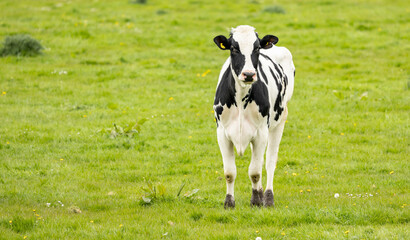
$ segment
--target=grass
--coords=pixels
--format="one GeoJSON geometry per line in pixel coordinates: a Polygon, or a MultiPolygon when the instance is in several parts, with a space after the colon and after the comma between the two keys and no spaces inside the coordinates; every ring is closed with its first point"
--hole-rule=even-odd
{"type": "Polygon", "coordinates": [[[41,54],[41,49],[44,49],[43,48],[40,43],[36,40],[27,35],[13,35],[15,36],[10,36],[6,37],[4,43],[3,42],[4,47],[0,50],[0,56],[14,55],[17,56],[34,56],[40,54],[41,54]]]}
{"type": "Polygon", "coordinates": [[[408,239],[409,205],[409,72],[409,7],[407,1],[291,1],[280,3],[286,14],[273,14],[264,10],[273,3],[266,1],[224,1],[218,4],[201,1],[178,1],[177,5],[164,1],[148,1],[144,4],[134,4],[130,1],[1,1],[0,6],[0,39],[17,34],[29,34],[44,46],[43,54],[35,57],[9,56],[0,58],[0,239],[196,239],[254,239],[259,236],[263,239],[408,239]],[[251,185],[247,175],[250,153],[249,148],[244,157],[237,157],[236,209],[228,212],[223,209],[225,187],[212,110],[213,98],[220,68],[227,56],[225,52],[219,51],[212,41],[214,36],[228,33],[228,28],[247,23],[257,28],[259,35],[275,34],[280,40],[278,44],[292,50],[297,71],[294,96],[289,105],[289,117],[282,142],[274,181],[275,209],[257,209],[249,207],[251,185]],[[143,119],[145,123],[133,129],[131,124],[143,119]],[[113,125],[123,127],[124,133],[113,125]]]}

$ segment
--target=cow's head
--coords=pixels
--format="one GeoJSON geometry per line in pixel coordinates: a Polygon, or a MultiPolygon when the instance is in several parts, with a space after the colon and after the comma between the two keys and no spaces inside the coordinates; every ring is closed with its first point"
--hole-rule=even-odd
{"type": "Polygon", "coordinates": [[[244,25],[232,29],[229,39],[222,35],[216,36],[213,40],[219,48],[223,50],[230,50],[231,60],[231,67],[235,80],[239,81],[241,85],[250,84],[257,80],[257,75],[256,73],[258,62],[260,48],[268,49],[278,42],[278,37],[271,35],[267,35],[261,39],[259,39],[258,35],[253,27],[244,25]]]}

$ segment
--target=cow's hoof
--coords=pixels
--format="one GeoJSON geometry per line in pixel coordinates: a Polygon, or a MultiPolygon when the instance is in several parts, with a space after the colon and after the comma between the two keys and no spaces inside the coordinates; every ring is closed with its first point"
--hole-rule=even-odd
{"type": "Polygon", "coordinates": [[[253,208],[253,206],[257,206],[259,207],[263,205],[263,189],[260,189],[259,191],[255,189],[252,189],[252,195],[251,199],[250,204],[253,208]]]}
{"type": "Polygon", "coordinates": [[[227,194],[226,197],[224,204],[224,208],[227,209],[231,209],[235,208],[235,201],[233,196],[229,194],[227,194]]]}
{"type": "Polygon", "coordinates": [[[263,202],[264,206],[267,207],[274,207],[274,196],[272,190],[268,189],[269,190],[266,190],[264,195],[263,202]]]}

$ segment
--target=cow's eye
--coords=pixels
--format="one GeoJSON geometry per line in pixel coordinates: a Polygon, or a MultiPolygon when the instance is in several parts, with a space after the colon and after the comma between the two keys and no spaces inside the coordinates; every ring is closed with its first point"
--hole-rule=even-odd
{"type": "Polygon", "coordinates": [[[234,53],[240,53],[239,49],[235,48],[233,48],[232,51],[234,53]]]}

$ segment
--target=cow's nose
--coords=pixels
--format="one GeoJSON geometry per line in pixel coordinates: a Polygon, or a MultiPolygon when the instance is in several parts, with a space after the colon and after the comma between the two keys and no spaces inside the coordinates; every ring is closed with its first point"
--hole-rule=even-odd
{"type": "Polygon", "coordinates": [[[244,80],[248,82],[249,81],[253,81],[253,77],[255,76],[255,72],[243,72],[244,80]]]}

